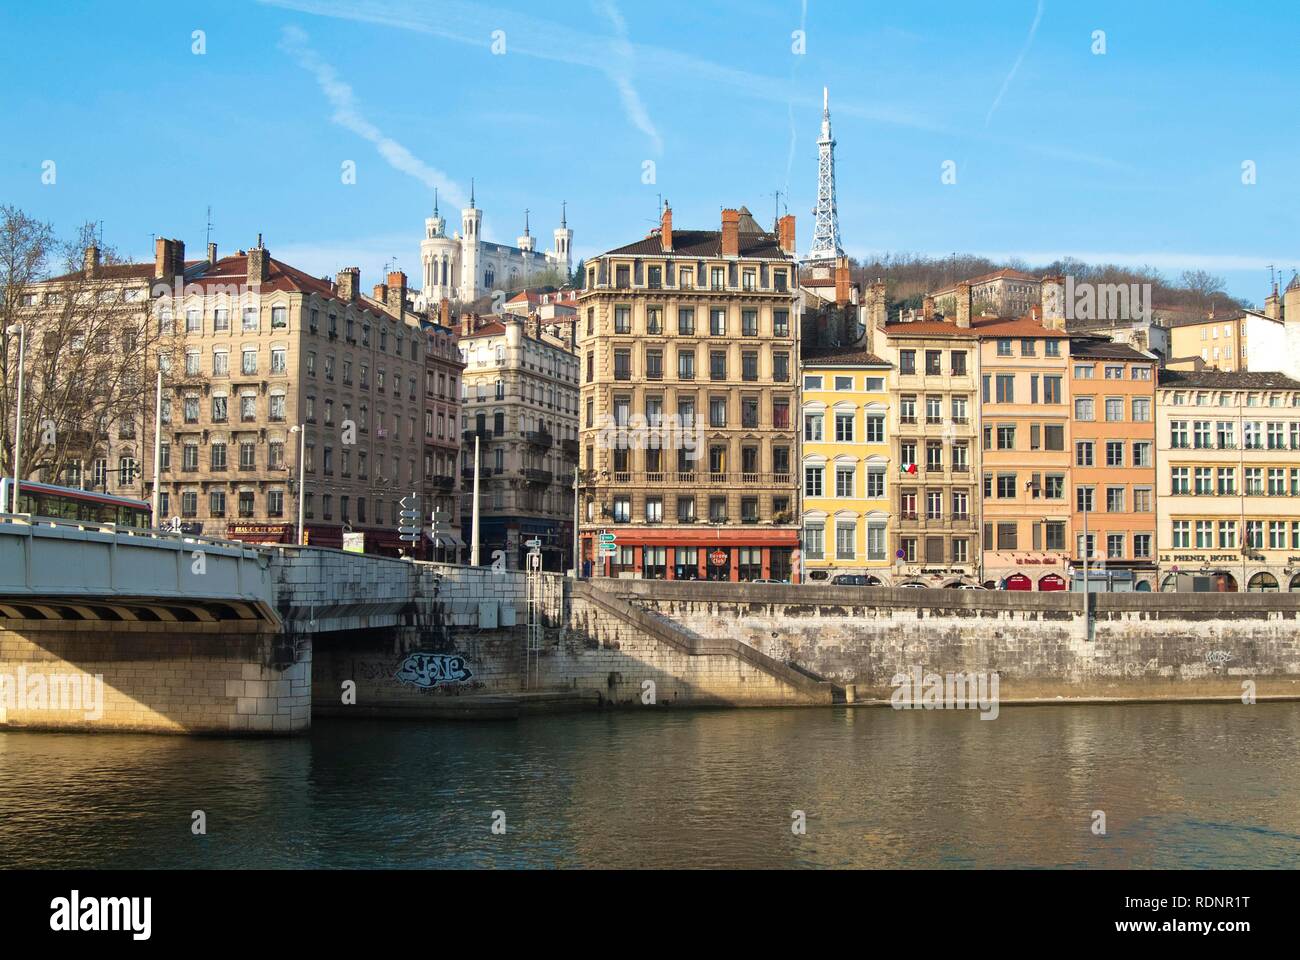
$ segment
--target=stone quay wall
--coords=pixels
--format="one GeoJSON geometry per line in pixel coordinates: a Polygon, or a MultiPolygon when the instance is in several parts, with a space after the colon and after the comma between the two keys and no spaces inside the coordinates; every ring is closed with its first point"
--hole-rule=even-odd
{"type": "Polygon", "coordinates": [[[1257,696],[1300,697],[1300,596],[1287,594],[1092,594],[1092,617],[1085,617],[1082,594],[768,585],[628,580],[594,582],[702,637],[735,640],[845,686],[854,685],[860,698],[888,697],[894,676],[919,666],[929,674],[998,672],[1003,699],[1109,698],[1162,700],[1242,695],[1242,680],[1253,680],[1257,696]]]}

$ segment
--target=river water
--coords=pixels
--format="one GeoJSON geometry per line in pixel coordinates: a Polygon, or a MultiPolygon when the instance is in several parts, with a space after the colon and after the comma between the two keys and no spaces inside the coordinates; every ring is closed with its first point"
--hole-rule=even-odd
{"type": "Polygon", "coordinates": [[[917,712],[874,708],[583,713],[500,722],[318,721],[309,736],[288,740],[206,739],[161,736],[0,733],[0,867],[904,867],[1293,867],[1300,863],[1300,703],[1279,704],[1004,707],[996,720],[982,722],[974,712],[917,712]],[[1094,811],[1105,812],[1105,836],[1093,834],[1094,811]],[[192,832],[197,809],[206,816],[206,834],[192,832]],[[791,831],[801,810],[807,832],[791,831]]]}

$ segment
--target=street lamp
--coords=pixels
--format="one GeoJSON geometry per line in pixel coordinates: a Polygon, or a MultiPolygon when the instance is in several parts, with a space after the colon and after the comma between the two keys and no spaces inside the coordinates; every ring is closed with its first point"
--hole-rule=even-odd
{"type": "Polygon", "coordinates": [[[299,466],[298,499],[297,545],[303,546],[304,526],[305,478],[305,425],[296,425],[290,428],[290,432],[299,434],[300,444],[298,466],[299,466]]]}
{"type": "Polygon", "coordinates": [[[21,471],[22,410],[23,406],[25,353],[25,325],[16,322],[5,329],[9,335],[18,334],[20,339],[16,418],[14,445],[14,475],[12,512],[17,514],[19,505],[19,491],[21,471]]]}

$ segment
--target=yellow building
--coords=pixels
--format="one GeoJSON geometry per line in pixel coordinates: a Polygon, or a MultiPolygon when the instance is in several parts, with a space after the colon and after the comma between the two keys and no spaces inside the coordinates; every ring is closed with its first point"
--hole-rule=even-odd
{"type": "Polygon", "coordinates": [[[890,500],[890,452],[887,434],[892,366],[860,346],[831,348],[806,348],[802,361],[801,382],[803,492],[802,496],[803,539],[802,554],[805,579],[815,582],[826,581],[839,573],[865,574],[889,585],[893,560],[889,552],[891,527],[890,500]]]}

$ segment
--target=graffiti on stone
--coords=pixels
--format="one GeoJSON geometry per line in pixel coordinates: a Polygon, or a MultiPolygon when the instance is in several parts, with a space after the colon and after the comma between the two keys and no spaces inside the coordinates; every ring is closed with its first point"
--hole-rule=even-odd
{"type": "Polygon", "coordinates": [[[433,654],[416,652],[406,657],[399,666],[394,676],[399,681],[423,688],[429,688],[443,684],[465,682],[474,677],[463,656],[450,654],[433,654]]]}

